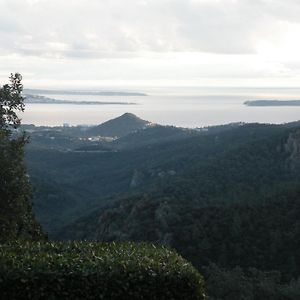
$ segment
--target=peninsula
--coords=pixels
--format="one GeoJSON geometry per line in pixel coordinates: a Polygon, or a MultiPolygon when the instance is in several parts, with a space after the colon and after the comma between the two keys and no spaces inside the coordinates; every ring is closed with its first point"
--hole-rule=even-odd
{"type": "Polygon", "coordinates": [[[43,94],[50,95],[83,95],[88,96],[86,95],[95,96],[147,96],[147,94],[141,92],[123,91],[95,91],[67,90],[54,90],[34,89],[25,89],[24,92],[31,95],[39,95],[43,94]]]}
{"type": "Polygon", "coordinates": [[[26,94],[28,95],[24,95],[25,97],[25,103],[30,104],[62,104],[83,105],[135,105],[138,103],[130,102],[125,102],[105,101],[86,101],[66,100],[59,100],[51,98],[45,97],[45,96],[26,94]]]}
{"type": "Polygon", "coordinates": [[[300,106],[300,100],[255,100],[251,101],[248,101],[244,102],[244,105],[251,106],[289,106],[300,106]]]}

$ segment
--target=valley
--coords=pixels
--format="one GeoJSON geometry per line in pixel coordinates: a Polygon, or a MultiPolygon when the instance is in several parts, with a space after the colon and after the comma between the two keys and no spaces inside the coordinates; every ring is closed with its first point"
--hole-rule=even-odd
{"type": "Polygon", "coordinates": [[[245,267],[254,267],[265,270],[278,269],[288,277],[298,274],[288,269],[285,260],[292,257],[296,267],[300,262],[296,244],[292,246],[300,231],[298,217],[299,173],[299,122],[277,125],[237,123],[197,130],[163,126],[144,121],[130,114],[126,114],[104,124],[86,129],[67,127],[34,130],[26,152],[27,167],[35,190],[34,209],[39,220],[51,238],[68,240],[125,241],[148,241],[173,247],[200,269],[212,261],[221,266],[232,267],[239,265],[245,267]],[[268,226],[273,227],[272,234],[280,236],[280,240],[272,240],[268,226]],[[50,137],[58,130],[60,134],[57,140],[50,137]],[[90,139],[99,133],[99,140],[90,139]],[[275,220],[281,220],[277,228],[275,220]],[[275,243],[273,248],[269,248],[270,243],[275,243]],[[46,132],[41,136],[41,130],[46,132]]]}

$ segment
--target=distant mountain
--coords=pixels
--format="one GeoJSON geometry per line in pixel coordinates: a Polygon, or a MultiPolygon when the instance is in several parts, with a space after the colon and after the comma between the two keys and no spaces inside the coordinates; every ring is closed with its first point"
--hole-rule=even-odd
{"type": "Polygon", "coordinates": [[[131,113],[126,113],[118,117],[108,121],[95,127],[90,128],[86,132],[87,135],[92,136],[119,137],[121,137],[138,130],[147,128],[151,123],[148,121],[143,120],[131,113]]]}
{"type": "Polygon", "coordinates": [[[300,100],[255,100],[253,101],[247,101],[243,103],[247,106],[300,106],[300,100]]]}
{"type": "Polygon", "coordinates": [[[33,89],[25,89],[24,92],[30,94],[41,95],[39,94],[56,95],[58,94],[63,95],[84,95],[103,96],[147,96],[147,94],[139,92],[111,91],[81,91],[61,90],[53,90],[33,89]]]}
{"type": "Polygon", "coordinates": [[[84,105],[134,105],[137,103],[131,102],[122,102],[118,101],[118,102],[113,101],[115,102],[109,101],[111,102],[105,101],[91,101],[83,100],[85,101],[71,100],[59,100],[38,95],[25,94],[25,103],[38,104],[63,104],[84,105]]]}

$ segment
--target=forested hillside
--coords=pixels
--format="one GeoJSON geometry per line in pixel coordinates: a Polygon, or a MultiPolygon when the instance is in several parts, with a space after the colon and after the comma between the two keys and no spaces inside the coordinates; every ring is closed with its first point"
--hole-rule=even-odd
{"type": "Polygon", "coordinates": [[[234,133],[225,133],[219,138],[213,137],[216,152],[205,153],[204,148],[195,145],[199,138],[192,141],[197,150],[186,155],[183,165],[181,157],[170,163],[177,172],[175,176],[166,176],[141,193],[133,196],[123,196],[115,203],[99,210],[63,229],[59,236],[66,238],[102,240],[106,241],[119,240],[148,240],[169,245],[177,249],[199,267],[205,265],[212,261],[222,266],[231,266],[255,267],[268,270],[275,268],[290,276],[296,275],[300,265],[298,252],[299,246],[299,191],[298,187],[300,176],[298,167],[299,159],[296,153],[298,137],[296,129],[288,130],[278,127],[258,125],[245,125],[234,133]],[[203,152],[201,158],[200,148],[203,152]]]}
{"type": "MultiPolygon", "coordinates": [[[[195,130],[158,126],[139,130],[109,142],[109,151],[85,150],[64,151],[52,149],[32,148],[27,150],[27,162],[36,190],[36,211],[40,220],[52,238],[68,240],[121,241],[149,241],[174,248],[207,276],[212,299],[233,299],[229,298],[217,298],[215,278],[222,276],[224,282],[232,280],[236,273],[246,272],[243,276],[245,282],[238,282],[234,285],[227,284],[219,288],[221,294],[235,292],[235,288],[244,284],[251,286],[252,293],[257,290],[256,281],[259,276],[274,286],[280,295],[289,294],[287,298],[277,299],[298,299],[289,296],[293,293],[299,295],[298,285],[290,285],[290,280],[299,276],[300,262],[299,252],[300,182],[300,124],[296,122],[282,125],[254,124],[232,124],[195,130]],[[272,270],[277,272],[274,278],[272,270]]],[[[265,293],[270,296],[264,286],[260,296],[265,293]]]]}
{"type": "MultiPolygon", "coordinates": [[[[289,135],[286,126],[252,124],[248,125],[235,125],[214,127],[202,132],[159,126],[138,131],[109,143],[110,151],[61,151],[61,149],[47,149],[43,146],[35,147],[36,141],[32,141],[31,146],[27,151],[26,156],[28,169],[35,188],[35,210],[44,228],[51,234],[59,230],[63,226],[109,203],[117,201],[119,196],[126,197],[126,193],[146,192],[150,189],[159,190],[171,190],[170,195],[175,196],[177,188],[182,193],[185,189],[188,195],[196,194],[201,198],[209,198],[216,192],[216,198],[225,199],[225,192],[238,194],[240,189],[244,193],[243,187],[239,183],[245,176],[243,184],[247,187],[247,193],[257,193],[253,190],[254,180],[261,181],[262,171],[266,180],[272,181],[272,177],[282,174],[288,174],[285,166],[286,152],[278,151],[278,147],[282,147],[289,135]],[[228,174],[227,168],[235,168],[228,174]],[[248,167],[249,171],[245,172],[248,167]]],[[[38,143],[44,142],[40,138],[38,143]]]]}
{"type": "MultiPolygon", "coordinates": [[[[10,83],[5,85],[0,89],[0,263],[0,289],[1,299],[128,299],[133,300],[146,299],[194,299],[204,300],[206,296],[203,277],[192,265],[175,252],[162,246],[158,247],[149,243],[101,243],[79,242],[75,243],[49,241],[36,220],[32,208],[32,191],[30,182],[24,162],[24,148],[29,138],[20,128],[20,119],[17,113],[24,111],[24,99],[22,95],[23,86],[21,82],[22,78],[20,74],[11,74],[10,83]]],[[[36,144],[33,149],[45,149],[47,145],[36,144]]],[[[50,192],[51,187],[45,182],[50,192]]]]}

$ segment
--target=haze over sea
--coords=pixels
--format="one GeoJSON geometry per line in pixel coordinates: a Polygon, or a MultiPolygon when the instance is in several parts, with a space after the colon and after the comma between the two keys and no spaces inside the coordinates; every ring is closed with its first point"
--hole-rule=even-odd
{"type": "Polygon", "coordinates": [[[54,104],[27,104],[25,113],[22,116],[22,123],[28,124],[56,126],[65,123],[72,125],[78,125],[82,124],[91,125],[95,125],[116,117],[126,112],[130,112],[135,114],[141,118],[157,123],[165,125],[173,125],[183,127],[198,127],[238,122],[281,123],[295,121],[300,119],[300,106],[296,107],[250,107],[243,105],[244,101],[262,99],[291,100],[300,99],[300,88],[222,88],[218,87],[214,88],[189,88],[141,89],[137,91],[146,93],[149,96],[98,96],[92,95],[40,94],[44,96],[60,100],[116,102],[133,102],[138,105],[116,105],[118,104],[94,105],[54,104]]]}

